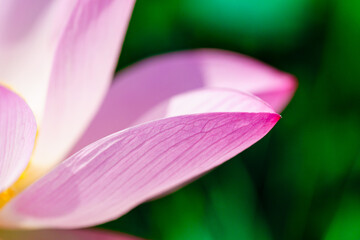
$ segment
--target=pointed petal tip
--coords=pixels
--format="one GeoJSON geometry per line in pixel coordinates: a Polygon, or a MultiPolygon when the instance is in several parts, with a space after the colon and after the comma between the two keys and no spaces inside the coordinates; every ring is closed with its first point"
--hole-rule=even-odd
{"type": "Polygon", "coordinates": [[[280,114],[276,113],[265,113],[263,114],[268,114],[268,122],[272,124],[272,126],[273,127],[269,128],[269,131],[273,128],[282,117],[280,114]]]}

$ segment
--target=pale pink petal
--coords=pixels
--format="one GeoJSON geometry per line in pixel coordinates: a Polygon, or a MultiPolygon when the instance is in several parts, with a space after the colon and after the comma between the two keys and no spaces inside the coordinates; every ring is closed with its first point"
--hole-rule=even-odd
{"type": "Polygon", "coordinates": [[[134,123],[137,125],[146,122],[147,122],[164,118],[173,117],[182,115],[203,113],[216,112],[251,112],[255,113],[262,112],[275,113],[272,107],[262,100],[252,94],[224,89],[202,88],[203,89],[190,91],[176,95],[166,100],[144,112],[140,120],[134,123]]]}
{"type": "Polygon", "coordinates": [[[49,230],[27,231],[0,231],[0,239],[9,240],[50,240],[48,239],[55,240],[140,240],[140,238],[136,238],[125,234],[108,231],[102,230],[89,229],[87,230],[49,230]]]}
{"type": "MultiPolygon", "coordinates": [[[[5,87],[0,86],[0,193],[9,187],[21,174],[28,164],[34,145],[37,126],[33,115],[29,107],[23,99],[5,87]]],[[[1,201],[1,195],[0,197],[0,203],[1,201]]]]}
{"type": "MultiPolygon", "coordinates": [[[[234,89],[249,92],[261,98],[267,102],[279,113],[284,109],[291,99],[297,87],[297,81],[292,75],[282,72],[259,61],[249,57],[235,53],[216,50],[202,50],[193,54],[195,54],[194,58],[199,60],[195,60],[201,67],[201,71],[203,75],[204,83],[207,86],[226,88],[234,89]]],[[[183,58],[189,58],[189,56],[183,55],[183,58]]]]}
{"type": "Polygon", "coordinates": [[[195,89],[200,89],[205,87],[220,88],[250,92],[260,97],[272,105],[277,111],[281,111],[290,100],[296,88],[296,81],[291,75],[284,73],[251,58],[235,53],[220,50],[204,49],[168,54],[151,58],[136,64],[120,73],[111,88],[102,106],[85,133],[72,151],[75,152],[88,144],[109,134],[149,119],[143,119],[145,113],[161,102],[177,94],[195,89]]]}
{"type": "MultiPolygon", "coordinates": [[[[126,102],[121,95],[115,94],[122,89],[118,88],[119,84],[114,84],[118,91],[111,91],[102,107],[92,122],[89,128],[72,150],[72,154],[89,144],[114,132],[124,129],[133,125],[140,124],[145,122],[172,116],[181,115],[191,112],[192,113],[211,111],[217,105],[221,106],[222,110],[232,112],[234,111],[261,112],[274,112],[272,108],[267,104],[260,100],[254,101],[255,96],[250,96],[249,94],[237,91],[221,89],[202,88],[201,90],[195,90],[182,93],[166,99],[160,103],[156,104],[148,109],[144,108],[141,113],[132,111],[128,106],[136,106],[140,107],[139,102],[143,102],[142,99],[134,98],[127,95],[129,98],[126,102]],[[225,102],[227,105],[225,110],[225,102]]],[[[148,102],[144,102],[144,105],[152,101],[151,97],[148,102]]],[[[163,90],[161,93],[167,92],[163,90]]]]}
{"type": "Polygon", "coordinates": [[[39,133],[37,145],[31,167],[38,172],[45,172],[63,159],[67,153],[85,129],[100,105],[110,83],[131,13],[135,0],[86,0],[76,1],[70,0],[76,3],[72,10],[58,44],[52,65],[44,115],[39,133]]]}
{"type": "Polygon", "coordinates": [[[55,53],[66,24],[77,2],[66,0],[62,1],[36,0],[27,1],[19,0],[2,0],[0,10],[0,82],[10,86],[23,97],[24,97],[32,110],[39,124],[43,114],[48,86],[54,60],[55,53]]]}
{"type": "Polygon", "coordinates": [[[110,135],[86,147],[63,162],[47,175],[32,185],[6,205],[0,213],[0,225],[8,227],[18,227],[37,228],[41,227],[60,228],[75,228],[95,225],[117,218],[143,202],[165,193],[179,186],[219,165],[250,146],[263,137],[276,123],[281,116],[272,112],[271,108],[255,97],[231,91],[209,90],[211,92],[203,91],[181,95],[171,104],[165,106],[183,107],[178,111],[170,107],[171,115],[187,113],[191,115],[175,116],[146,123],[110,135]],[[202,114],[201,109],[208,112],[202,114]],[[208,104],[193,104],[204,102],[208,104]],[[246,104],[241,103],[246,100],[246,104]]]}

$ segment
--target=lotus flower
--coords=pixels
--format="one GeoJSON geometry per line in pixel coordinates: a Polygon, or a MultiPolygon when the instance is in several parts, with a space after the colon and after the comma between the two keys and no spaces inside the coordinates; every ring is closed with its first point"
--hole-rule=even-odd
{"type": "Polygon", "coordinates": [[[173,191],[233,157],[265,136],[281,117],[275,112],[280,112],[292,97],[296,87],[293,77],[248,57],[226,51],[205,49],[180,52],[154,57],[135,64],[116,76],[112,84],[113,72],[134,4],[134,0],[39,0],[33,1],[3,0],[0,13],[0,228],[46,228],[69,229],[93,226],[118,218],[139,204],[173,191]]]}

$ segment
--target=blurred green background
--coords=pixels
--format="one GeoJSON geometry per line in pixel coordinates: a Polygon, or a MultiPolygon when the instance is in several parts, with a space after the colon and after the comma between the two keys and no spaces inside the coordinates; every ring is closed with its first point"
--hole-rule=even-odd
{"type": "Polygon", "coordinates": [[[315,239],[334,240],[360,239],[360,20],[360,0],[163,0],[137,0],[117,70],[150,56],[177,50],[211,47],[225,49],[250,55],[296,76],[299,82],[299,88],[292,101],[282,114],[283,118],[265,138],[235,158],[184,188],[164,198],[141,205],[123,217],[100,227],[128,233],[151,239],[240,239],[253,240],[288,239],[315,239]]]}

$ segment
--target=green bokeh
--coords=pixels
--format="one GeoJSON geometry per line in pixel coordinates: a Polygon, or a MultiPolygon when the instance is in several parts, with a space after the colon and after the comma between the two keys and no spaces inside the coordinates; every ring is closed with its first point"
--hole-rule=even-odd
{"type": "Polygon", "coordinates": [[[250,240],[291,239],[322,239],[326,240],[345,239],[360,239],[360,20],[360,0],[258,0],[254,1],[232,0],[138,0],[135,8],[119,63],[118,70],[147,57],[177,50],[208,47],[220,48],[248,54],[296,76],[299,82],[299,88],[293,100],[282,114],[283,118],[265,138],[238,156],[186,187],[164,198],[143,204],[118,220],[106,224],[101,227],[124,232],[151,239],[246,239],[250,240]]]}

